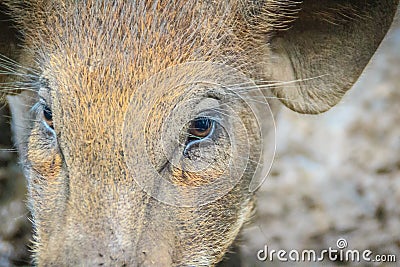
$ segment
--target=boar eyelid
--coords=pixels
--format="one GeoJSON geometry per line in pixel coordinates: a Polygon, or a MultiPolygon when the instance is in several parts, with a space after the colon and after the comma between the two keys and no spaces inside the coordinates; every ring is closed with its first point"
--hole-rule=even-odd
{"type": "MultiPolygon", "coordinates": [[[[186,155],[188,151],[193,145],[198,144],[206,140],[209,140],[213,134],[214,134],[217,121],[210,117],[206,117],[211,121],[211,127],[210,131],[206,136],[202,137],[195,137],[199,139],[195,139],[188,142],[187,143],[185,148],[183,152],[184,155],[186,155]]],[[[190,137],[190,132],[189,135],[188,137],[190,137]]]]}
{"type": "Polygon", "coordinates": [[[31,110],[29,110],[38,116],[40,115],[43,116],[41,119],[42,122],[48,130],[54,132],[54,127],[48,123],[52,121],[52,114],[50,107],[47,105],[45,100],[41,97],[40,96],[40,100],[32,106],[31,110]],[[51,116],[51,117],[47,117],[47,116],[51,116]],[[50,113],[50,114],[47,113],[51,112],[50,113]]]}

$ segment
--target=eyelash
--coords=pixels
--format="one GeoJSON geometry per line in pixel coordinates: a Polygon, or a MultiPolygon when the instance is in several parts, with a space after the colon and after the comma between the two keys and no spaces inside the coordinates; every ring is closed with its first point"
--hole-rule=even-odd
{"type": "Polygon", "coordinates": [[[54,128],[52,124],[52,121],[50,120],[47,121],[46,118],[43,117],[47,116],[44,114],[46,111],[50,113],[50,117],[51,115],[52,117],[51,110],[47,105],[43,99],[40,99],[36,104],[35,103],[31,109],[31,113],[32,111],[35,115],[35,117],[40,117],[40,119],[46,127],[48,129],[52,131],[54,131],[54,128]]]}

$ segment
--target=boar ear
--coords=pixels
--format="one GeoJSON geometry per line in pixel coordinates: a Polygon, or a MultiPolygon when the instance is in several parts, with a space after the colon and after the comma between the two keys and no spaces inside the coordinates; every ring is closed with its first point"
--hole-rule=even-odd
{"type": "Polygon", "coordinates": [[[10,90],[4,86],[7,81],[9,81],[9,74],[15,67],[15,62],[12,60],[16,60],[18,56],[18,52],[20,48],[19,43],[21,39],[15,26],[10,14],[9,10],[3,2],[4,1],[0,1],[0,102],[4,102],[4,96],[6,93],[10,93],[10,90]]]}
{"type": "Polygon", "coordinates": [[[339,102],[346,91],[350,89],[360,75],[379,45],[391,25],[399,0],[305,0],[295,8],[298,8],[297,19],[291,22],[286,30],[275,31],[270,40],[272,65],[267,65],[272,67],[269,72],[273,80],[288,82],[283,86],[278,86],[272,91],[288,107],[298,112],[314,114],[326,111],[339,102]],[[288,81],[298,80],[292,84],[288,81]]]}

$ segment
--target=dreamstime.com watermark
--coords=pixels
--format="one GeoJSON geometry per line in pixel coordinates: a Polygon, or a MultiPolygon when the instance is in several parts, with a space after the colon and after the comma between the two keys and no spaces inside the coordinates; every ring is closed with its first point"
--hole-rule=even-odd
{"type": "Polygon", "coordinates": [[[261,261],[267,261],[274,262],[272,261],[289,262],[321,262],[327,260],[345,262],[361,262],[392,263],[396,262],[396,255],[388,254],[374,255],[371,250],[367,250],[347,249],[348,245],[347,240],[343,238],[339,238],[336,243],[336,248],[329,247],[328,249],[324,249],[318,252],[315,250],[296,250],[294,249],[289,251],[285,250],[279,250],[269,249],[267,245],[262,249],[257,252],[257,259],[261,261]]]}

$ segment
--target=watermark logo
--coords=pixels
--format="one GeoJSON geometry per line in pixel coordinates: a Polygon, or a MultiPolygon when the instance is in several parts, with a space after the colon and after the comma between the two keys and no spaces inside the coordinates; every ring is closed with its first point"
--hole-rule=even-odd
{"type": "Polygon", "coordinates": [[[245,176],[249,191],[253,192],[260,186],[267,176],[272,164],[275,152],[275,125],[272,112],[261,89],[248,77],[243,73],[227,65],[208,62],[191,62],[171,67],[155,74],[143,83],[134,93],[124,118],[123,133],[124,159],[130,174],[141,189],[159,201],[170,205],[182,207],[194,207],[204,205],[219,199],[230,192],[245,176]],[[189,129],[201,129],[210,124],[210,134],[200,138],[192,134],[189,129]],[[197,120],[199,126],[194,126],[197,120]]]}
{"type": "Polygon", "coordinates": [[[284,249],[278,250],[270,249],[266,244],[263,249],[262,249],[257,252],[257,259],[260,261],[268,261],[272,262],[276,261],[285,262],[319,262],[328,261],[351,262],[370,262],[375,263],[392,262],[392,263],[396,262],[396,255],[390,254],[375,254],[370,250],[360,250],[348,248],[348,244],[347,240],[343,238],[339,238],[336,243],[336,247],[331,247],[318,251],[312,249],[302,250],[297,250],[293,249],[289,251],[284,249]]]}

